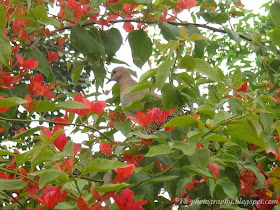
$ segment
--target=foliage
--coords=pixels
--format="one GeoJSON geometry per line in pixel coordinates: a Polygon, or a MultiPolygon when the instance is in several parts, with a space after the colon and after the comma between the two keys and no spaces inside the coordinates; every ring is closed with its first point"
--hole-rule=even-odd
{"type": "MultiPolygon", "coordinates": [[[[246,10],[240,0],[154,0],[38,0],[32,1],[12,0],[0,0],[0,130],[1,134],[0,199],[1,209],[154,209],[161,209],[178,206],[183,208],[210,209],[278,209],[280,199],[279,172],[280,156],[279,142],[280,124],[280,89],[279,84],[280,58],[280,1],[266,1],[259,15],[246,10]],[[118,83],[112,87],[112,97],[105,101],[97,100],[99,96],[109,95],[104,89],[107,69],[112,63],[125,64],[125,61],[117,60],[116,54],[127,39],[134,64],[140,68],[148,64],[152,68],[143,74],[137,85],[129,91],[133,92],[148,88],[160,90],[162,96],[160,101],[152,103],[147,96],[140,101],[147,102],[144,110],[138,112],[136,117],[124,117],[120,104],[118,83]],[[75,137],[81,133],[88,136],[78,144],[75,137]],[[127,138],[122,142],[117,139],[117,131],[127,138]],[[126,33],[124,37],[116,25],[122,25],[126,33]],[[160,102],[162,109],[155,107],[160,102]],[[153,122],[158,125],[155,131],[153,122]]],[[[129,105],[131,109],[139,106],[139,101],[129,105]]]]}

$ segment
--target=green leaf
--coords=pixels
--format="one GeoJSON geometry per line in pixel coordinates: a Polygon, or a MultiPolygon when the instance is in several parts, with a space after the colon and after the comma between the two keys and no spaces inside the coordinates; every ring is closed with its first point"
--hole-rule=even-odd
{"type": "Polygon", "coordinates": [[[235,41],[236,43],[240,44],[240,37],[239,33],[234,30],[230,29],[226,27],[224,27],[224,28],[226,32],[229,36],[229,37],[235,41]]]}
{"type": "Polygon", "coordinates": [[[7,24],[7,21],[5,9],[2,4],[1,6],[0,4],[0,31],[1,31],[3,32],[7,24]]]}
{"type": "Polygon", "coordinates": [[[48,82],[53,83],[55,79],[55,77],[50,65],[46,58],[42,53],[37,47],[35,47],[27,51],[26,55],[25,53],[26,58],[32,58],[39,62],[38,68],[37,66],[36,69],[37,70],[42,73],[43,73],[46,78],[47,76],[48,82]]]}
{"type": "Polygon", "coordinates": [[[212,117],[215,115],[215,112],[213,108],[208,104],[203,104],[199,106],[197,110],[197,113],[201,115],[204,115],[202,114],[212,117]]]}
{"type": "Polygon", "coordinates": [[[235,185],[230,181],[228,177],[224,177],[226,178],[219,179],[216,181],[220,184],[221,184],[226,195],[230,198],[234,200],[237,199],[238,195],[237,197],[237,189],[235,185]]]}
{"type": "Polygon", "coordinates": [[[200,34],[194,34],[190,36],[190,41],[199,41],[208,40],[206,37],[200,34]]]}
{"type": "Polygon", "coordinates": [[[178,65],[180,68],[184,68],[189,71],[190,71],[194,70],[196,65],[195,60],[195,58],[189,55],[187,55],[182,58],[181,59],[178,65]]]}
{"type": "Polygon", "coordinates": [[[46,169],[48,170],[44,170],[44,171],[41,175],[39,181],[39,187],[40,189],[46,185],[54,180],[58,179],[62,174],[66,174],[62,171],[60,171],[52,169],[46,169]]]}
{"type": "Polygon", "coordinates": [[[125,136],[127,136],[130,130],[132,123],[132,122],[128,120],[128,121],[114,123],[114,127],[118,130],[122,132],[121,133],[125,136]]]}
{"type": "Polygon", "coordinates": [[[36,108],[35,111],[38,112],[42,112],[53,111],[57,109],[56,106],[57,105],[53,102],[43,101],[42,100],[36,108]]]}
{"type": "Polygon", "coordinates": [[[179,38],[180,36],[180,29],[176,26],[166,22],[163,22],[159,24],[159,27],[161,31],[161,33],[163,36],[167,41],[172,40],[176,40],[178,36],[179,38]]]}
{"type": "Polygon", "coordinates": [[[109,60],[110,62],[112,58],[119,49],[121,47],[122,43],[123,42],[122,37],[119,30],[115,28],[111,28],[110,30],[104,31],[100,31],[100,34],[103,45],[105,49],[106,54],[108,55],[109,60]]]}
{"type": "Polygon", "coordinates": [[[159,66],[157,70],[156,79],[157,86],[160,90],[164,86],[165,82],[168,77],[170,73],[171,67],[171,61],[166,61],[164,62],[159,66]]]}
{"type": "Polygon", "coordinates": [[[113,192],[121,190],[121,189],[129,187],[131,185],[124,183],[115,184],[111,183],[107,183],[109,184],[104,184],[100,186],[95,186],[94,189],[98,192],[113,192]]]}
{"type": "Polygon", "coordinates": [[[196,62],[195,70],[200,73],[206,75],[210,79],[215,81],[219,81],[221,80],[219,75],[216,69],[211,67],[211,65],[207,62],[201,59],[196,58],[195,60],[196,62]]]}
{"type": "Polygon", "coordinates": [[[150,180],[150,181],[147,182],[149,183],[154,183],[159,182],[164,183],[164,182],[172,180],[178,178],[178,176],[170,175],[171,176],[167,176],[157,177],[155,178],[150,180]]]}
{"type": "Polygon", "coordinates": [[[169,147],[169,146],[161,144],[159,145],[158,145],[150,147],[150,148],[148,152],[145,156],[146,157],[154,157],[154,156],[166,154],[173,153],[173,152],[169,147]]]}
{"type": "Polygon", "coordinates": [[[14,153],[7,150],[0,149],[0,156],[13,155],[14,153]]]}
{"type": "Polygon", "coordinates": [[[68,110],[75,109],[88,109],[88,107],[82,103],[75,101],[63,101],[65,102],[60,102],[54,106],[57,107],[55,108],[68,110]]]}
{"type": "Polygon", "coordinates": [[[50,161],[57,160],[59,159],[55,158],[55,152],[51,150],[44,148],[40,149],[42,150],[37,151],[36,155],[35,153],[32,160],[31,161],[31,168],[35,168],[38,165],[46,161],[50,161]]]}
{"type": "Polygon", "coordinates": [[[211,174],[207,171],[205,169],[203,170],[199,168],[194,165],[187,165],[189,166],[185,166],[181,168],[182,170],[194,173],[195,174],[200,176],[204,176],[210,178],[214,178],[212,174],[211,174]]]}
{"type": "Polygon", "coordinates": [[[77,25],[71,28],[71,33],[70,37],[71,43],[73,47],[81,52],[86,55],[91,55],[95,57],[98,61],[101,58],[103,46],[96,40],[94,38],[88,31],[81,27],[77,25]]]}
{"type": "Polygon", "coordinates": [[[21,139],[27,136],[31,136],[37,131],[41,130],[43,128],[39,126],[37,126],[37,127],[29,129],[14,136],[13,135],[13,139],[21,139]]]}
{"type": "Polygon", "coordinates": [[[82,172],[84,174],[86,174],[94,172],[100,172],[105,171],[112,170],[120,168],[125,168],[131,166],[126,164],[125,164],[121,162],[117,161],[110,160],[104,159],[98,158],[100,159],[92,159],[90,163],[87,166],[82,172]]]}
{"type": "Polygon", "coordinates": [[[150,78],[156,75],[157,71],[157,69],[151,69],[147,71],[143,74],[141,76],[139,80],[140,83],[145,82],[149,79],[147,78],[150,78]]]}
{"type": "Polygon", "coordinates": [[[12,98],[0,99],[0,107],[8,107],[15,106],[26,103],[27,101],[18,97],[10,97],[12,98]]]}
{"type": "Polygon", "coordinates": [[[75,85],[77,85],[79,79],[81,75],[81,73],[84,67],[82,64],[81,66],[77,66],[72,70],[71,74],[71,78],[75,85]]]}
{"type": "Polygon", "coordinates": [[[135,30],[135,31],[131,31],[128,36],[128,40],[130,45],[133,59],[133,63],[140,68],[148,61],[152,53],[152,43],[149,37],[144,30],[135,30]]]}
{"type": "Polygon", "coordinates": [[[214,125],[216,125],[221,122],[226,120],[232,117],[232,116],[229,112],[223,111],[219,111],[216,115],[215,113],[214,120],[214,125]]]}
{"type": "Polygon", "coordinates": [[[186,184],[190,183],[192,180],[192,176],[189,175],[180,180],[179,181],[177,184],[176,191],[176,195],[180,195],[185,189],[186,184]]]}
{"type": "Polygon", "coordinates": [[[276,45],[280,46],[280,25],[277,25],[275,28],[270,31],[269,32],[268,34],[276,45]]]}
{"type": "Polygon", "coordinates": [[[4,179],[0,179],[0,190],[9,190],[7,191],[14,190],[18,190],[22,189],[26,187],[28,183],[22,180],[14,179],[15,180],[4,179]]]}
{"type": "Polygon", "coordinates": [[[280,3],[278,2],[274,2],[271,6],[270,10],[270,14],[275,25],[280,25],[280,12],[279,14],[280,8],[280,3]]]}
{"type": "Polygon", "coordinates": [[[225,13],[211,12],[209,13],[200,13],[200,14],[206,22],[219,23],[224,23],[228,20],[230,19],[229,15],[225,13]]]}
{"type": "Polygon", "coordinates": [[[182,117],[177,117],[172,119],[169,121],[164,125],[161,127],[171,127],[188,126],[196,126],[198,125],[198,121],[195,117],[189,116],[180,116],[182,117]]]}
{"type": "Polygon", "coordinates": [[[3,32],[0,32],[0,47],[1,45],[0,50],[0,62],[6,66],[9,66],[9,61],[11,54],[12,53],[9,39],[5,36],[3,32]]]}
{"type": "Polygon", "coordinates": [[[147,81],[143,81],[145,82],[140,82],[130,88],[126,91],[125,92],[125,93],[132,92],[136,92],[147,89],[151,87],[151,82],[147,81]]]}
{"type": "Polygon", "coordinates": [[[209,163],[209,161],[210,155],[209,150],[205,149],[199,149],[198,151],[197,149],[193,155],[189,157],[189,159],[191,163],[199,168],[204,169],[206,169],[209,163]]]}
{"type": "Polygon", "coordinates": [[[182,151],[184,155],[188,155],[190,156],[194,154],[195,153],[196,143],[194,142],[184,142],[181,141],[177,142],[170,142],[170,148],[173,149],[177,149],[182,151]]]}
{"type": "Polygon", "coordinates": [[[68,202],[60,202],[53,208],[56,209],[62,210],[67,209],[72,209],[70,210],[75,209],[76,205],[76,202],[72,202],[66,201],[68,202]]]}
{"type": "Polygon", "coordinates": [[[165,84],[162,89],[162,95],[161,99],[164,106],[164,110],[167,110],[178,107],[182,107],[183,103],[182,97],[180,96],[178,91],[177,90],[173,85],[169,84],[165,84]]]}
{"type": "Polygon", "coordinates": [[[214,135],[216,134],[208,136],[203,140],[206,141],[210,141],[225,142],[230,142],[232,141],[228,138],[224,136],[218,135],[214,135]]]}

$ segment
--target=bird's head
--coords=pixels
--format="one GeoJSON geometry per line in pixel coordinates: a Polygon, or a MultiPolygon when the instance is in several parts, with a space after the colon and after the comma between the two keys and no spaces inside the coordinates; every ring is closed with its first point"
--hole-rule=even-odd
{"type": "Polygon", "coordinates": [[[129,73],[128,69],[127,69],[124,67],[117,67],[113,69],[111,73],[111,77],[109,81],[107,83],[111,81],[114,81],[119,82],[122,78],[129,77],[130,77],[130,73],[129,73]]]}

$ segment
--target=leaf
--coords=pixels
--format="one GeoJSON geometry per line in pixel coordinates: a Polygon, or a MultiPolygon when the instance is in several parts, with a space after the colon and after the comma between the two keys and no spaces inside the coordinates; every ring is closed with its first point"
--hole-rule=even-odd
{"type": "Polygon", "coordinates": [[[13,135],[13,139],[21,139],[27,136],[31,136],[37,131],[41,130],[43,128],[39,126],[37,126],[37,127],[29,129],[18,134],[14,136],[13,135]]]}
{"type": "Polygon", "coordinates": [[[105,49],[106,54],[108,55],[109,60],[110,62],[112,58],[119,49],[121,47],[122,43],[123,42],[122,37],[119,30],[115,28],[111,28],[110,30],[104,31],[100,31],[100,34],[103,45],[105,49]]]}
{"type": "Polygon", "coordinates": [[[130,88],[129,87],[127,91],[125,91],[125,93],[132,92],[136,92],[147,89],[151,87],[151,82],[147,81],[142,81],[144,82],[140,82],[130,88]]]}
{"type": "Polygon", "coordinates": [[[234,40],[234,41],[240,45],[240,37],[239,33],[233,30],[226,27],[224,27],[224,28],[226,32],[229,36],[230,38],[234,40]]]}
{"type": "Polygon", "coordinates": [[[132,123],[132,122],[128,120],[128,121],[114,123],[114,127],[118,130],[122,132],[121,133],[125,136],[127,136],[130,130],[132,123]]]}
{"type": "Polygon", "coordinates": [[[156,79],[157,86],[160,90],[164,86],[165,82],[168,77],[170,73],[171,67],[171,61],[166,61],[164,62],[159,66],[157,70],[156,79]]]}
{"type": "Polygon", "coordinates": [[[57,107],[55,108],[68,110],[71,109],[69,110],[74,109],[88,109],[88,107],[82,103],[75,101],[63,101],[65,102],[60,102],[54,106],[57,107]]]}
{"type": "Polygon", "coordinates": [[[188,126],[197,126],[198,124],[198,120],[195,118],[191,116],[180,116],[182,117],[177,117],[172,119],[169,121],[164,125],[161,127],[171,127],[188,126]]]}
{"type": "Polygon", "coordinates": [[[204,140],[205,141],[210,141],[225,142],[230,142],[232,141],[228,138],[224,136],[218,135],[209,135],[211,136],[207,136],[204,140]]]}
{"type": "Polygon", "coordinates": [[[229,15],[225,13],[211,12],[207,13],[200,13],[200,14],[203,18],[205,21],[215,23],[224,23],[228,20],[230,19],[229,15]]]}
{"type": "Polygon", "coordinates": [[[107,183],[109,184],[104,184],[100,186],[95,186],[94,189],[98,192],[113,192],[121,190],[121,189],[129,187],[131,185],[124,183],[115,184],[111,183],[107,183]]]}
{"type": "Polygon", "coordinates": [[[10,97],[12,98],[0,99],[0,107],[6,107],[15,106],[26,103],[27,101],[18,97],[10,97]]]}
{"type": "Polygon", "coordinates": [[[179,107],[179,110],[181,106],[182,108],[183,102],[182,98],[179,94],[177,90],[173,85],[169,84],[165,84],[162,89],[162,95],[161,99],[164,106],[164,110],[168,110],[174,108],[179,107]]]}
{"type": "Polygon", "coordinates": [[[154,157],[154,156],[166,154],[173,153],[173,152],[169,147],[169,146],[161,144],[159,145],[158,145],[150,147],[150,148],[148,152],[145,156],[146,157],[154,157]]]}
{"type": "Polygon", "coordinates": [[[101,58],[103,46],[96,40],[94,38],[88,31],[81,27],[77,25],[71,28],[71,33],[70,37],[71,43],[73,47],[81,52],[86,55],[91,55],[95,57],[95,59],[99,60],[101,58]]]}
{"type": "Polygon", "coordinates": [[[280,25],[277,25],[275,28],[270,31],[269,32],[268,34],[276,45],[280,46],[280,25]]]}
{"type": "Polygon", "coordinates": [[[33,48],[27,51],[26,55],[25,53],[26,58],[32,58],[39,62],[38,68],[37,66],[36,69],[37,70],[45,75],[44,76],[48,79],[48,82],[53,83],[55,79],[55,77],[50,65],[45,57],[40,50],[36,47],[33,48]]]}
{"type": "Polygon", "coordinates": [[[186,184],[190,183],[192,180],[192,176],[189,175],[187,176],[182,179],[178,181],[176,189],[176,195],[180,195],[185,189],[186,184]]]}
{"type": "Polygon", "coordinates": [[[133,59],[133,63],[140,68],[148,61],[152,53],[152,43],[145,31],[141,30],[134,30],[136,31],[131,31],[128,36],[128,39],[132,54],[133,59]]]}
{"type": "Polygon", "coordinates": [[[190,41],[199,41],[208,40],[206,37],[200,34],[194,34],[190,36],[190,41]]]}
{"type": "Polygon", "coordinates": [[[196,61],[196,65],[195,69],[196,71],[209,77],[209,79],[216,81],[220,81],[221,80],[219,75],[216,69],[212,68],[210,64],[207,62],[201,59],[196,58],[195,61],[196,61]]]}
{"type": "Polygon", "coordinates": [[[233,116],[228,112],[224,111],[219,111],[219,112],[215,114],[214,119],[214,125],[216,125],[221,122],[224,121],[225,121],[233,116]]]}
{"type": "Polygon", "coordinates": [[[195,60],[195,58],[189,55],[187,55],[182,58],[181,59],[178,65],[180,68],[184,68],[189,71],[190,71],[194,70],[196,65],[195,60]]]}
{"type": "Polygon", "coordinates": [[[197,149],[193,155],[189,157],[189,159],[191,163],[199,168],[204,169],[206,169],[209,163],[210,154],[208,150],[206,149],[199,149],[198,151],[197,149]]]}
{"type": "Polygon", "coordinates": [[[0,190],[7,190],[9,191],[14,190],[18,190],[22,189],[26,187],[28,183],[22,180],[14,179],[15,180],[4,179],[0,179],[0,190]]]}
{"type": "Polygon", "coordinates": [[[161,33],[163,36],[167,41],[172,40],[176,40],[178,36],[179,38],[180,36],[180,29],[176,26],[166,22],[163,22],[158,25],[161,31],[161,33]]]}
{"type": "Polygon", "coordinates": [[[195,153],[196,143],[194,142],[185,142],[179,141],[181,142],[170,142],[170,148],[173,149],[181,150],[182,151],[184,155],[188,155],[190,156],[194,154],[195,153]]]}
{"type": "Polygon", "coordinates": [[[6,150],[0,149],[0,156],[13,155],[14,153],[10,151],[6,150]]]}
{"type": "Polygon", "coordinates": [[[3,32],[0,32],[0,61],[1,63],[8,67],[9,65],[9,61],[11,54],[12,53],[10,44],[9,39],[5,36],[3,32]]]}
{"type": "Polygon", "coordinates": [[[278,2],[274,2],[271,6],[270,10],[270,14],[272,18],[273,23],[276,25],[280,25],[280,12],[279,14],[280,8],[280,3],[278,2]]]}
{"type": "Polygon", "coordinates": [[[77,85],[79,79],[81,75],[81,73],[84,67],[82,64],[81,66],[77,66],[72,70],[71,74],[71,78],[75,85],[77,85]]]}
{"type": "Polygon", "coordinates": [[[237,189],[235,185],[230,181],[228,177],[226,177],[221,179],[221,178],[216,181],[220,184],[221,184],[226,195],[230,198],[234,200],[237,199],[237,189]]]}
{"type": "Polygon", "coordinates": [[[195,174],[200,176],[204,176],[210,178],[214,178],[212,174],[211,174],[207,171],[203,170],[199,168],[194,165],[187,165],[189,166],[185,166],[181,168],[182,170],[194,173],[195,174]]]}
{"type": "Polygon", "coordinates": [[[148,78],[155,76],[157,72],[157,69],[151,69],[147,71],[143,74],[141,76],[139,80],[140,83],[145,82],[147,81],[148,83],[147,79],[148,81],[148,78]]]}
{"type": "Polygon", "coordinates": [[[62,171],[60,171],[52,169],[48,169],[44,170],[42,174],[40,176],[39,182],[39,186],[40,190],[42,188],[49,183],[54,180],[58,179],[58,176],[59,178],[62,174],[66,174],[62,171]]]}
{"type": "Polygon", "coordinates": [[[38,112],[42,112],[53,111],[57,109],[56,106],[57,105],[53,102],[43,101],[42,100],[36,108],[35,111],[38,112]]]}
{"type": "Polygon", "coordinates": [[[0,31],[1,31],[3,32],[7,24],[7,19],[5,9],[2,4],[1,6],[0,4],[0,31]]]}
{"type": "Polygon", "coordinates": [[[272,171],[270,172],[268,176],[269,176],[270,184],[274,186],[275,191],[278,191],[280,188],[280,181],[279,183],[280,175],[280,168],[278,167],[276,168],[272,171]]]}
{"type": "Polygon", "coordinates": [[[90,163],[87,166],[82,172],[84,174],[86,174],[94,172],[100,172],[105,171],[112,170],[120,168],[125,168],[131,166],[118,161],[109,160],[100,158],[97,159],[92,159],[90,163]]]}
{"type": "Polygon", "coordinates": [[[178,178],[178,176],[171,175],[169,176],[157,177],[153,179],[152,178],[149,182],[148,180],[148,183],[154,183],[159,182],[164,183],[164,182],[172,180],[178,178]]]}
{"type": "Polygon", "coordinates": [[[196,113],[203,115],[203,114],[208,116],[213,117],[215,114],[215,112],[213,108],[208,104],[203,104],[201,105],[200,105],[196,111],[198,112],[196,113]]]}
{"type": "Polygon", "coordinates": [[[75,209],[76,205],[76,202],[71,202],[67,201],[69,202],[60,202],[53,208],[56,209],[62,210],[67,209],[71,209],[69,210],[74,209],[75,209]]]}
{"type": "Polygon", "coordinates": [[[262,187],[266,186],[263,184],[265,180],[265,177],[263,175],[256,166],[252,165],[243,165],[244,168],[252,170],[254,173],[259,182],[260,188],[262,185],[262,187]]]}

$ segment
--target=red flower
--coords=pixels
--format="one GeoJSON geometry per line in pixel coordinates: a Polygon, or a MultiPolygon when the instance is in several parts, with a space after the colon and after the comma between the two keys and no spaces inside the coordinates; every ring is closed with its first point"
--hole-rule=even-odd
{"type": "Polygon", "coordinates": [[[34,195],[35,199],[37,200],[48,208],[50,208],[50,209],[57,205],[57,203],[62,201],[65,200],[67,193],[65,189],[62,193],[61,190],[62,187],[46,186],[48,187],[45,187],[42,195],[40,196],[38,196],[34,195]]]}
{"type": "Polygon", "coordinates": [[[208,167],[215,175],[218,180],[219,177],[219,170],[220,170],[218,165],[215,163],[210,163],[208,166],[208,167]]]}
{"type": "MultiPolygon", "coordinates": [[[[133,163],[131,166],[124,168],[115,169],[116,174],[117,174],[113,181],[113,183],[119,183],[117,182],[121,183],[125,181],[126,182],[128,182],[130,178],[130,177],[133,172],[135,168],[135,166],[133,163]]],[[[129,165],[131,164],[125,163],[128,165],[129,165]]]]}
{"type": "Polygon", "coordinates": [[[115,202],[119,208],[121,210],[129,210],[127,209],[135,210],[139,210],[144,208],[140,208],[148,202],[149,201],[141,201],[135,202],[134,193],[133,191],[127,188],[121,192],[119,196],[115,194],[113,197],[113,198],[115,202]]]}
{"type": "Polygon", "coordinates": [[[59,57],[58,53],[57,53],[53,51],[52,52],[48,54],[48,62],[50,63],[56,61],[59,57]]]}
{"type": "Polygon", "coordinates": [[[120,1],[121,0],[107,0],[107,3],[108,5],[116,3],[120,1]]]}
{"type": "Polygon", "coordinates": [[[0,127],[0,133],[4,132],[5,130],[5,129],[0,127]]]}
{"type": "Polygon", "coordinates": [[[153,140],[152,139],[148,139],[140,138],[141,142],[145,145],[143,146],[148,146],[152,144],[153,142],[153,140]]]}
{"type": "Polygon", "coordinates": [[[111,145],[108,143],[103,142],[101,143],[100,144],[100,152],[106,155],[111,155],[112,153],[112,149],[113,151],[112,145],[111,145]]]}
{"type": "MultiPolygon", "coordinates": [[[[8,111],[11,107],[0,107],[0,113],[4,113],[8,111]]],[[[5,98],[1,96],[0,95],[0,99],[3,99],[4,101],[5,98]]]]}
{"type": "Polygon", "coordinates": [[[134,154],[126,154],[125,152],[124,157],[124,159],[128,162],[126,163],[133,164],[137,167],[138,167],[141,161],[144,157],[143,153],[142,155],[141,153],[140,156],[138,156],[134,154]]]}
{"type": "Polygon", "coordinates": [[[169,166],[164,167],[162,163],[158,160],[157,163],[157,165],[160,171],[164,171],[171,167],[172,164],[168,165],[169,166]]]}
{"type": "Polygon", "coordinates": [[[242,169],[242,176],[239,176],[239,177],[241,183],[240,196],[251,197],[256,197],[256,195],[254,193],[254,188],[258,183],[258,182],[253,171],[243,168],[242,169]]]}
{"type": "Polygon", "coordinates": [[[74,101],[76,101],[82,103],[89,108],[82,109],[78,109],[66,110],[71,113],[75,113],[81,116],[87,115],[90,111],[99,115],[103,112],[105,107],[106,107],[106,102],[104,101],[90,102],[88,99],[84,98],[82,94],[80,93],[75,96],[74,101]]]}
{"type": "Polygon", "coordinates": [[[129,22],[125,22],[123,25],[123,29],[127,32],[129,33],[130,32],[134,30],[134,26],[129,22]]]}
{"type": "Polygon", "coordinates": [[[0,75],[0,88],[7,89],[11,89],[14,87],[12,86],[10,85],[18,82],[22,80],[22,77],[13,76],[12,77],[10,73],[6,72],[2,72],[0,75]]]}
{"type": "Polygon", "coordinates": [[[181,12],[185,9],[190,9],[196,6],[197,2],[194,0],[178,0],[178,4],[179,5],[175,6],[174,11],[175,14],[177,14],[181,12]]]}
{"type": "Polygon", "coordinates": [[[17,54],[16,57],[19,64],[23,70],[26,69],[32,69],[36,68],[39,64],[39,62],[34,59],[30,58],[32,59],[23,60],[23,57],[17,54]]]}
{"type": "Polygon", "coordinates": [[[235,3],[233,4],[237,7],[244,7],[245,5],[241,3],[235,3]]]}
{"type": "Polygon", "coordinates": [[[82,197],[79,197],[77,200],[77,205],[80,210],[100,210],[100,209],[104,210],[102,209],[106,210],[109,208],[107,207],[102,207],[101,209],[101,202],[94,202],[89,205],[82,197]]]}
{"type": "Polygon", "coordinates": [[[109,118],[109,127],[114,128],[114,123],[116,123],[120,121],[121,122],[123,122],[126,118],[123,113],[115,112],[110,110],[108,114],[109,118]]]}
{"type": "Polygon", "coordinates": [[[36,95],[45,96],[51,98],[56,98],[54,94],[50,92],[50,89],[56,85],[57,84],[52,84],[48,86],[47,86],[43,80],[43,76],[42,74],[38,74],[29,80],[32,82],[29,85],[29,90],[32,95],[36,95]]]}
{"type": "Polygon", "coordinates": [[[65,158],[63,163],[60,165],[56,162],[54,160],[54,162],[56,166],[57,170],[66,172],[67,173],[72,173],[73,167],[74,159],[69,160],[65,158]]]}

